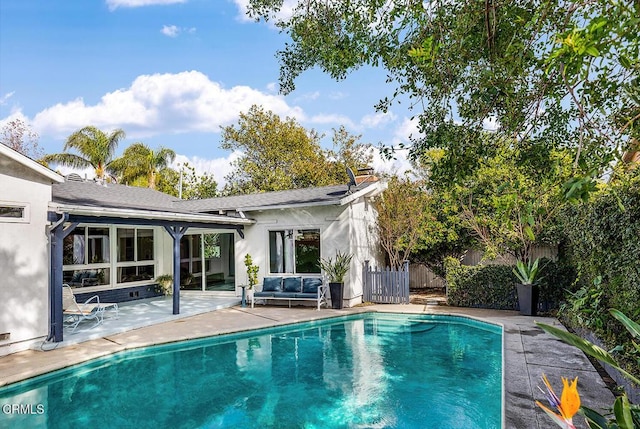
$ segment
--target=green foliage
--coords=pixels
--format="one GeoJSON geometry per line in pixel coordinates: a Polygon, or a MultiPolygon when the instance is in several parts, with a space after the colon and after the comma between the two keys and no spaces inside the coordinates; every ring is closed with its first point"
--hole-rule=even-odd
{"type": "Polygon", "coordinates": [[[77,168],[94,168],[95,172],[97,178],[103,178],[111,172],[110,164],[113,160],[113,156],[120,140],[125,139],[125,133],[122,129],[117,129],[108,134],[93,126],[87,126],[73,133],[67,140],[63,149],[64,153],[44,155],[43,161],[47,163],[55,163],[77,168]],[[75,149],[79,154],[67,152],[71,149],[75,149]]]}
{"type": "Polygon", "coordinates": [[[576,267],[577,275],[576,286],[578,290],[569,296],[561,314],[565,323],[572,327],[589,329],[610,348],[620,344],[625,353],[620,358],[625,365],[639,365],[629,334],[609,312],[609,308],[617,308],[634,320],[640,318],[640,227],[640,168],[636,170],[630,177],[619,177],[602,189],[589,201],[565,207],[559,217],[566,242],[568,263],[576,267]]]}
{"type": "Polygon", "coordinates": [[[217,183],[213,175],[209,173],[198,175],[194,167],[185,162],[181,167],[181,172],[175,170],[170,168],[163,169],[159,171],[159,177],[157,189],[162,192],[178,197],[180,193],[180,187],[182,187],[182,199],[190,200],[197,199],[211,198],[219,196],[217,189],[217,183]]]}
{"type": "Polygon", "coordinates": [[[322,269],[329,278],[329,281],[333,283],[341,283],[344,281],[344,277],[347,273],[350,267],[350,263],[354,255],[338,251],[335,256],[335,260],[331,258],[320,258],[320,265],[322,269]]]}
{"type": "Polygon", "coordinates": [[[253,288],[258,282],[258,278],[259,266],[253,264],[252,258],[250,254],[245,254],[244,262],[246,269],[249,289],[253,289],[253,288]]]}
{"type": "Polygon", "coordinates": [[[464,307],[473,307],[512,310],[517,308],[517,298],[515,290],[516,280],[512,272],[512,267],[501,265],[488,265],[466,266],[461,265],[459,261],[453,258],[447,258],[445,262],[447,290],[447,300],[449,305],[464,307]]]}
{"type": "Polygon", "coordinates": [[[539,257],[533,261],[528,261],[525,265],[525,261],[517,261],[516,266],[512,271],[515,275],[518,280],[523,284],[530,285],[536,282],[539,269],[539,257]]]}
{"type": "MultiPolygon", "coordinates": [[[[471,134],[481,130],[485,119],[494,118],[499,125],[496,134],[511,137],[516,135],[551,144],[557,148],[569,147],[574,150],[574,169],[577,175],[606,168],[612,152],[628,145],[640,128],[636,126],[640,111],[639,57],[640,45],[637,29],[640,25],[640,8],[637,1],[611,2],[607,0],[564,2],[557,1],[533,2],[519,0],[501,3],[464,1],[455,4],[432,2],[386,2],[365,0],[295,1],[290,13],[279,14],[284,0],[249,0],[249,15],[256,19],[272,20],[290,39],[279,53],[281,92],[288,93],[295,89],[295,79],[307,70],[318,68],[336,79],[346,79],[349,73],[364,65],[384,68],[388,82],[394,86],[381,96],[378,110],[385,111],[396,102],[408,100],[411,105],[424,110],[417,112],[423,136],[413,142],[413,154],[418,157],[425,150],[445,144],[464,159],[464,139],[450,137],[452,126],[458,120],[471,134]]],[[[459,168],[465,170],[470,164],[462,163],[459,168]]]]}
{"type": "Polygon", "coordinates": [[[419,182],[414,182],[406,178],[401,178],[394,176],[389,179],[386,191],[375,199],[374,204],[377,212],[376,225],[380,244],[385,252],[390,265],[395,268],[400,267],[404,260],[408,259],[409,254],[416,249],[420,242],[427,240],[431,231],[430,226],[434,226],[432,211],[427,210],[430,197],[420,186],[419,182]]]}
{"type": "MultiPolygon", "coordinates": [[[[567,151],[559,151],[536,145],[526,141],[498,140],[486,137],[490,141],[495,141],[491,150],[478,152],[474,169],[450,188],[461,205],[462,225],[469,229],[481,244],[488,258],[493,258],[506,254],[514,256],[518,260],[530,261],[533,246],[545,242],[549,237],[555,223],[555,214],[564,202],[559,191],[560,186],[570,175],[571,156],[567,151]]],[[[434,163],[436,168],[440,161],[434,163]]]]}
{"type": "Polygon", "coordinates": [[[371,159],[368,146],[358,142],[360,136],[352,136],[342,127],[334,131],[334,150],[324,151],[320,144],[321,137],[313,130],[308,131],[292,118],[282,119],[274,113],[254,105],[245,113],[241,113],[237,124],[222,128],[222,149],[242,152],[240,157],[233,164],[235,170],[226,177],[227,183],[223,191],[224,195],[286,190],[346,183],[346,167],[358,168],[367,164],[371,159]]]}
{"type": "MultiPolygon", "coordinates": [[[[456,258],[447,258],[445,262],[447,289],[447,300],[450,305],[465,307],[473,307],[512,310],[517,309],[518,302],[515,285],[518,281],[513,272],[514,267],[505,265],[487,265],[463,266],[456,258]]],[[[544,268],[544,277],[539,279],[538,283],[540,290],[540,303],[542,311],[548,311],[558,307],[563,299],[566,288],[569,288],[574,275],[570,267],[547,259],[540,259],[541,264],[544,268]]]]}
{"type": "Polygon", "coordinates": [[[156,290],[161,293],[165,295],[172,295],[173,291],[173,276],[169,274],[164,274],[157,277],[155,281],[157,282],[156,290]]]}
{"type": "MultiPolygon", "coordinates": [[[[583,406],[581,412],[585,417],[590,429],[610,429],[625,428],[629,429],[640,428],[640,405],[631,405],[625,393],[616,399],[613,406],[613,413],[612,418],[608,419],[594,410],[583,406]]],[[[576,335],[550,325],[536,322],[543,330],[555,336],[565,342],[578,348],[586,354],[618,370],[627,379],[640,386],[640,378],[624,369],[616,360],[613,355],[600,347],[576,335]]],[[[635,339],[640,338],[640,325],[629,318],[617,309],[612,309],[608,312],[621,323],[635,339]]]]}
{"type": "Polygon", "coordinates": [[[125,149],[122,156],[112,161],[110,165],[111,170],[115,172],[119,175],[119,181],[126,184],[132,184],[140,180],[152,189],[156,189],[157,181],[162,170],[169,168],[169,164],[174,160],[176,155],[174,151],[170,149],[162,147],[155,151],[143,143],[137,141],[125,149]]]}

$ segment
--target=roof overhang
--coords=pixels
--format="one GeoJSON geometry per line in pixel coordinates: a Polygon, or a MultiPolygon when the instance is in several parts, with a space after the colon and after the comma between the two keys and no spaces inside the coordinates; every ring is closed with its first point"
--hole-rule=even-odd
{"type": "Polygon", "coordinates": [[[58,174],[28,157],[14,150],[3,144],[0,144],[0,153],[10,159],[28,168],[54,182],[64,182],[64,177],[58,174]]]}

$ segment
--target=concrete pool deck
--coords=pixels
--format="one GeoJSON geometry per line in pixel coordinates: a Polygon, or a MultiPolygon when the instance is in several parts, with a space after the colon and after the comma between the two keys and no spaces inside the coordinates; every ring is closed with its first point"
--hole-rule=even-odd
{"type": "MultiPolygon", "coordinates": [[[[558,340],[547,334],[535,325],[534,321],[561,326],[557,320],[552,318],[520,316],[517,312],[462,308],[428,305],[392,305],[388,304],[358,307],[340,310],[324,309],[320,311],[307,307],[257,306],[253,309],[237,306],[180,318],[124,332],[115,333],[48,351],[31,350],[0,357],[0,386],[12,383],[99,357],[134,348],[242,331],[367,312],[387,312],[421,314],[447,314],[465,316],[502,325],[504,329],[504,363],[505,429],[539,429],[555,427],[552,422],[534,403],[534,399],[547,402],[537,386],[542,386],[541,375],[545,373],[559,395],[562,389],[561,377],[573,378],[579,376],[578,387],[584,405],[599,411],[612,405],[614,398],[593,366],[581,351],[558,340]]],[[[586,428],[582,418],[578,415],[574,419],[577,428],[586,428]]]]}

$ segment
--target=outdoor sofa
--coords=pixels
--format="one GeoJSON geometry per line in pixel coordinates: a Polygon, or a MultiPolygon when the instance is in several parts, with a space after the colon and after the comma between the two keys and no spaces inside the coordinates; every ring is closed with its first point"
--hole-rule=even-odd
{"type": "Polygon", "coordinates": [[[291,308],[291,301],[316,301],[318,311],[323,303],[327,306],[327,292],[328,288],[326,282],[320,277],[284,276],[280,277],[265,277],[261,286],[250,292],[248,296],[251,302],[252,309],[256,299],[262,299],[266,305],[266,300],[286,300],[291,308]]]}

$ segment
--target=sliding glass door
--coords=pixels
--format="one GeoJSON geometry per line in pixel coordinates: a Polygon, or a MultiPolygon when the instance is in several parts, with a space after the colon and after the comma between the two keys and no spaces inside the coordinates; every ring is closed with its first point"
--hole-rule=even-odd
{"type": "Polygon", "coordinates": [[[181,276],[181,289],[188,290],[213,291],[235,291],[235,282],[234,275],[235,271],[234,238],[234,233],[199,233],[184,235],[180,242],[181,256],[180,266],[181,276]]]}

